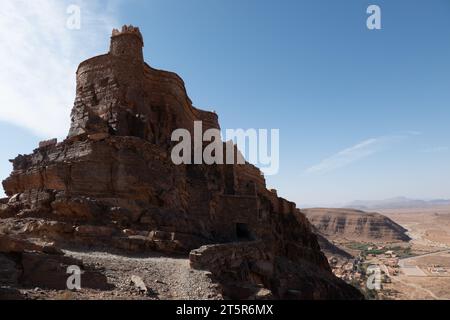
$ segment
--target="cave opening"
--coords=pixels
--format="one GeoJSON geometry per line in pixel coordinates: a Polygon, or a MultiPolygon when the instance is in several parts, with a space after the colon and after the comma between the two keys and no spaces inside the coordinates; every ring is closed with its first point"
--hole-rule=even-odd
{"type": "Polygon", "coordinates": [[[248,225],[244,223],[236,223],[236,235],[239,241],[245,241],[252,240],[252,236],[250,231],[248,225]]]}

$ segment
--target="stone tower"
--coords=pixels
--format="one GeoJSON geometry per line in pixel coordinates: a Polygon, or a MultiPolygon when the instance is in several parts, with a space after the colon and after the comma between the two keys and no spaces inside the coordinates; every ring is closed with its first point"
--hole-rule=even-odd
{"type": "Polygon", "coordinates": [[[110,54],[115,57],[121,58],[129,62],[139,64],[144,62],[143,53],[143,49],[142,51],[144,45],[142,36],[140,32],[139,28],[131,26],[123,26],[121,31],[115,28],[112,32],[110,48],[110,54]]]}
{"type": "Polygon", "coordinates": [[[121,31],[114,29],[112,33],[109,53],[89,59],[80,64],[77,73],[77,95],[72,114],[72,122],[69,137],[85,134],[108,133],[118,135],[130,135],[146,138],[145,124],[139,116],[148,113],[148,107],[143,98],[144,67],[143,46],[143,39],[139,29],[130,25],[122,27],[121,31]],[[99,64],[104,68],[98,68],[99,64]]]}
{"type": "Polygon", "coordinates": [[[168,149],[171,145],[170,136],[175,129],[184,128],[193,131],[193,120],[203,121],[204,130],[211,128],[219,128],[217,114],[195,108],[187,94],[183,80],[175,73],[154,69],[144,62],[143,51],[144,42],[139,28],[130,26],[123,26],[121,30],[114,29],[112,33],[109,53],[89,59],[81,63],[77,72],[77,94],[71,116],[71,127],[68,137],[75,138],[84,135],[93,135],[100,136],[104,135],[131,136],[139,137],[168,149]]]}

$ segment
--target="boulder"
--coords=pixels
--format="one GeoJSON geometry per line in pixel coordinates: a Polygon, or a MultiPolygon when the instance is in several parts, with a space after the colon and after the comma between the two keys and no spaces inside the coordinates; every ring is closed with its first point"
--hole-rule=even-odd
{"type": "Polygon", "coordinates": [[[150,292],[149,291],[145,283],[144,282],[141,277],[134,275],[132,275],[131,278],[131,285],[133,285],[140,294],[146,295],[150,292]]]}
{"type": "Polygon", "coordinates": [[[32,288],[37,287],[58,290],[67,290],[67,281],[70,275],[67,269],[71,266],[77,266],[82,270],[81,277],[81,287],[102,290],[108,290],[112,288],[107,279],[102,273],[89,267],[85,268],[83,265],[82,261],[65,256],[58,256],[39,253],[22,253],[21,263],[23,268],[23,273],[21,281],[23,285],[32,288]]]}

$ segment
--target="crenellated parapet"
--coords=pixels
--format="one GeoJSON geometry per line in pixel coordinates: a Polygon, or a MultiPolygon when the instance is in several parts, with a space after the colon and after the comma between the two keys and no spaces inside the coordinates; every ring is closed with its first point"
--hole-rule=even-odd
{"type": "Polygon", "coordinates": [[[142,35],[139,28],[131,25],[124,25],[120,31],[117,29],[113,29],[112,34],[112,38],[124,35],[133,35],[138,37],[142,44],[143,47],[144,45],[144,43],[142,35]]]}

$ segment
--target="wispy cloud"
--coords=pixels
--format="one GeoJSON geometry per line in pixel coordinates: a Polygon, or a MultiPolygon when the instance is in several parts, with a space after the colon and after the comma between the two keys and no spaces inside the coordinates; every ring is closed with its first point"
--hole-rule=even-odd
{"type": "Polygon", "coordinates": [[[403,140],[412,135],[417,135],[421,133],[417,132],[408,132],[403,134],[383,136],[367,139],[341,151],[340,151],[316,164],[306,169],[306,173],[314,174],[325,173],[347,166],[384,150],[389,146],[395,143],[403,140]]]}
{"type": "Polygon", "coordinates": [[[420,150],[422,153],[437,153],[449,151],[450,149],[448,146],[438,146],[436,147],[428,148],[420,150]]]}
{"type": "Polygon", "coordinates": [[[414,136],[422,135],[422,132],[413,130],[409,130],[411,131],[405,131],[405,133],[403,134],[414,136]]]}
{"type": "Polygon", "coordinates": [[[0,41],[1,45],[0,58],[0,121],[8,122],[28,129],[40,137],[63,137],[67,134],[70,111],[74,99],[75,89],[75,74],[78,63],[91,56],[103,53],[107,48],[108,35],[115,22],[111,18],[111,7],[97,0],[87,1],[35,0],[2,0],[0,8],[0,41]],[[81,11],[81,30],[71,30],[66,27],[68,16],[67,9],[70,4],[80,5],[81,11]]]}

